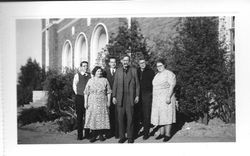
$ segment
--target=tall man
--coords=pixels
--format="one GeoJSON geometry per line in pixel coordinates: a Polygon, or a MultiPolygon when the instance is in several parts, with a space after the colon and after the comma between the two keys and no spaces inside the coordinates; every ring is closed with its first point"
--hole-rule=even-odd
{"type": "MultiPolygon", "coordinates": [[[[110,110],[110,122],[111,128],[107,135],[108,138],[110,138],[114,136],[116,137],[114,138],[119,138],[118,123],[118,116],[116,107],[113,103],[112,100],[109,108],[110,110]]],[[[108,80],[111,87],[112,88],[113,86],[114,78],[116,70],[116,58],[114,57],[110,57],[109,60],[109,66],[110,67],[106,68],[105,73],[106,71],[105,75],[107,79],[108,80]]]]}
{"type": "MultiPolygon", "coordinates": [[[[80,63],[80,66],[78,71],[75,75],[73,81],[73,89],[76,96],[75,97],[75,102],[77,118],[77,130],[78,134],[77,136],[77,140],[82,140],[83,138],[83,115],[85,114],[84,101],[84,90],[87,83],[91,76],[88,72],[87,74],[88,65],[88,61],[84,61],[80,63]]],[[[87,138],[89,134],[89,130],[86,129],[85,132],[85,138],[87,138]]]]}
{"type": "Polygon", "coordinates": [[[146,60],[144,58],[140,58],[139,60],[139,64],[140,68],[138,70],[138,75],[140,83],[140,99],[142,115],[143,131],[143,139],[145,140],[149,138],[150,120],[151,115],[152,99],[152,90],[153,86],[152,85],[152,81],[155,75],[153,70],[146,64],[146,60]]]}
{"type": "Polygon", "coordinates": [[[119,139],[120,137],[119,143],[123,143],[126,141],[125,132],[125,125],[127,125],[127,131],[128,143],[133,143],[134,141],[133,135],[134,125],[134,104],[138,103],[139,99],[139,95],[140,89],[138,77],[136,69],[130,66],[129,67],[130,58],[127,54],[122,57],[121,64],[122,62],[122,67],[117,69],[114,80],[113,87],[113,103],[117,105],[118,118],[119,126],[119,139]],[[127,120],[127,124],[125,124],[125,116],[127,120]]]}

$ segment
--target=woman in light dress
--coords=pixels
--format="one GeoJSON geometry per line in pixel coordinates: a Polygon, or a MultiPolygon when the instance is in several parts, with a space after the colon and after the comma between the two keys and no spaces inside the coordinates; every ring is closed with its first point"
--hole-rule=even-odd
{"type": "Polygon", "coordinates": [[[166,69],[164,60],[159,60],[156,62],[158,72],[155,76],[152,82],[153,84],[153,95],[152,106],[151,119],[151,123],[156,126],[161,126],[160,129],[160,135],[156,137],[157,141],[159,139],[165,138],[163,140],[164,142],[168,141],[171,137],[171,128],[172,124],[176,122],[176,117],[175,106],[176,100],[174,95],[173,92],[176,82],[176,77],[174,73],[166,69]]]}
{"type": "Polygon", "coordinates": [[[93,136],[90,140],[90,142],[95,142],[97,139],[98,134],[100,142],[105,140],[104,135],[105,131],[104,130],[110,129],[109,113],[108,108],[110,105],[111,93],[111,89],[109,83],[107,79],[102,77],[103,71],[102,67],[97,66],[93,69],[92,73],[94,76],[87,82],[86,87],[84,92],[85,96],[85,101],[86,115],[85,126],[83,127],[90,129],[92,132],[93,136]]]}

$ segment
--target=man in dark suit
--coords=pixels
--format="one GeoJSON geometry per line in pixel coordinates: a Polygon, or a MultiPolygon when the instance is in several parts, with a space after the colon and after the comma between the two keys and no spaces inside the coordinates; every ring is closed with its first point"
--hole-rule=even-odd
{"type": "Polygon", "coordinates": [[[138,70],[138,75],[140,83],[140,100],[142,116],[143,134],[143,139],[146,140],[149,138],[150,120],[151,116],[152,98],[152,87],[153,89],[152,82],[155,74],[154,72],[146,63],[146,61],[143,57],[139,59],[139,64],[140,68],[138,70]]]}
{"type": "MultiPolygon", "coordinates": [[[[115,138],[119,138],[118,123],[118,116],[117,112],[116,105],[115,106],[111,100],[110,108],[109,106],[110,112],[110,125],[111,127],[108,133],[107,134],[107,138],[111,138],[111,137],[115,136],[115,138]]],[[[116,58],[114,57],[110,57],[109,60],[109,67],[105,69],[105,76],[109,82],[109,83],[112,89],[113,86],[114,78],[116,70],[116,58]]]]}
{"type": "MultiPolygon", "coordinates": [[[[88,73],[87,72],[88,66],[88,62],[86,61],[82,61],[80,64],[79,70],[78,71],[75,75],[73,81],[73,88],[75,95],[75,100],[77,119],[77,132],[78,132],[77,136],[77,140],[82,140],[83,138],[83,117],[85,113],[84,102],[84,93],[85,87],[88,81],[91,77],[92,76],[88,73]]],[[[89,132],[90,131],[86,129],[85,132],[85,138],[88,138],[89,132]]]]}
{"type": "Polygon", "coordinates": [[[124,55],[121,60],[122,66],[122,67],[117,69],[114,80],[113,87],[113,103],[117,105],[118,118],[119,126],[119,139],[120,137],[119,143],[123,143],[126,141],[125,132],[125,125],[127,125],[127,131],[128,143],[133,143],[134,141],[133,135],[134,125],[134,104],[138,103],[139,101],[139,95],[140,89],[138,77],[136,68],[129,66],[130,58],[130,56],[126,55],[124,55]],[[125,124],[125,116],[127,120],[127,124],[125,124]]]}

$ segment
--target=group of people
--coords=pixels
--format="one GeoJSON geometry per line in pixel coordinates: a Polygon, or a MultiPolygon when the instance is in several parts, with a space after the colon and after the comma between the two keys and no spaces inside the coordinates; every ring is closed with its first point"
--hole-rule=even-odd
{"type": "Polygon", "coordinates": [[[136,130],[141,121],[143,129],[143,139],[146,140],[150,137],[150,128],[152,125],[160,127],[160,134],[155,139],[160,140],[161,138],[165,142],[171,138],[171,130],[172,124],[176,122],[176,117],[175,106],[176,102],[173,90],[175,86],[176,82],[175,74],[172,72],[166,69],[166,65],[164,60],[159,60],[156,62],[157,70],[156,74],[147,64],[146,60],[143,58],[139,59],[139,68],[132,67],[130,64],[130,56],[124,55],[121,59],[122,66],[118,68],[116,66],[116,58],[112,57],[109,58],[109,67],[104,69],[97,65],[92,71],[92,76],[87,72],[88,66],[88,62],[85,61],[81,62],[78,73],[74,76],[73,85],[73,89],[76,95],[75,99],[78,129],[77,139],[81,140],[86,138],[93,142],[97,140],[103,141],[108,138],[114,137],[119,139],[118,143],[125,143],[128,139],[128,143],[133,143],[137,134],[136,130]],[[83,136],[83,128],[85,133],[83,136]]]}

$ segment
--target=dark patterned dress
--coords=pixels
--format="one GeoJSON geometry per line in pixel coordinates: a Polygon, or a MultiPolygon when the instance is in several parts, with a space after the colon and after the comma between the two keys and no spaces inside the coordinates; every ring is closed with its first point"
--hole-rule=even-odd
{"type": "Polygon", "coordinates": [[[98,78],[94,77],[90,79],[86,85],[86,87],[84,93],[88,95],[88,107],[86,111],[86,115],[85,126],[83,127],[88,128],[93,130],[104,129],[110,129],[110,125],[108,108],[107,103],[108,103],[108,99],[107,94],[111,94],[111,91],[109,83],[107,79],[105,78],[98,78]]]}

